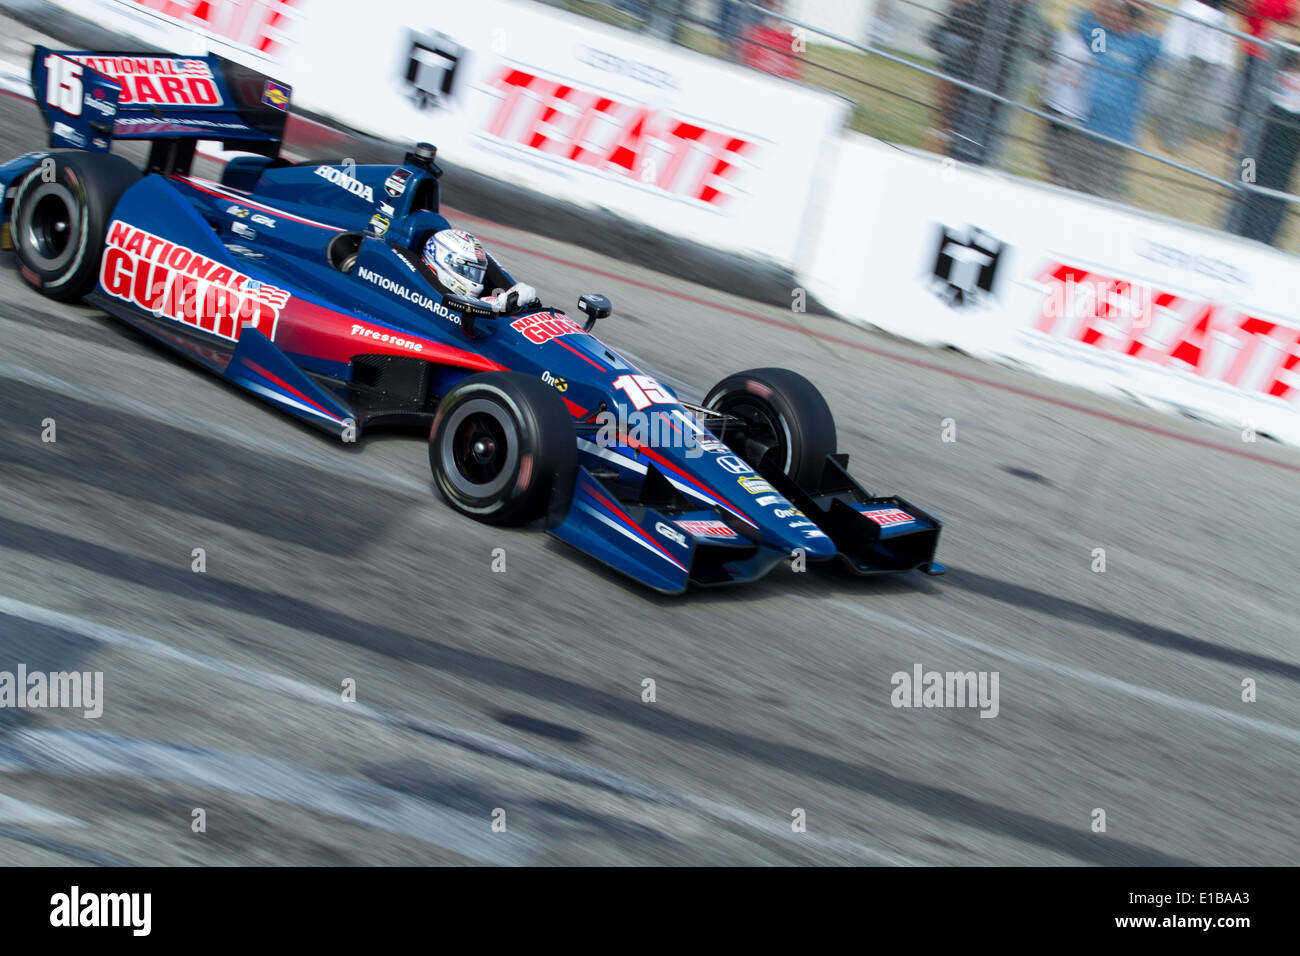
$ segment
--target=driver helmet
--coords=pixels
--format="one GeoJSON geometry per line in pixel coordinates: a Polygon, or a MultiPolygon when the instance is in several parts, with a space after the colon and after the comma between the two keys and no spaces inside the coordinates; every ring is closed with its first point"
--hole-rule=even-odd
{"type": "Polygon", "coordinates": [[[448,229],[437,232],[426,242],[423,252],[423,260],[435,274],[442,285],[458,296],[479,297],[482,291],[487,262],[485,250],[476,237],[465,231],[448,229]]]}

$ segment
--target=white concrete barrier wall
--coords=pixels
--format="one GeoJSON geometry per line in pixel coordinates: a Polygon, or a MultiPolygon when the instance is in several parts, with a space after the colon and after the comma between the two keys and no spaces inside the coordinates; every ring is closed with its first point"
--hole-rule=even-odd
{"type": "Polygon", "coordinates": [[[980,170],[958,168],[929,155],[914,155],[853,134],[842,139],[825,186],[824,211],[797,267],[810,292],[842,315],[921,342],[954,346],[975,355],[1027,367],[1057,380],[1195,414],[1237,428],[1300,444],[1300,260],[1256,243],[1154,217],[980,170]]]}
{"type": "Polygon", "coordinates": [[[171,0],[55,0],[59,5],[110,28],[186,54],[205,48],[262,70],[292,85],[296,104],[368,133],[399,142],[433,141],[447,160],[576,204],[606,208],[624,217],[715,247],[788,264],[794,258],[819,156],[842,125],[848,106],[839,98],[534,3],[449,0],[214,0],[201,4],[171,0]]]}
{"type": "Polygon", "coordinates": [[[1191,413],[1300,445],[1300,260],[1263,246],[981,170],[967,169],[840,131],[848,107],[837,98],[535,4],[489,0],[380,0],[359,4],[335,0],[54,0],[106,27],[185,54],[209,49],[289,81],[299,104],[361,130],[398,141],[432,140],[453,161],[580,205],[597,206],[677,235],[794,267],[809,291],[842,315],[924,343],[955,346],[977,356],[1027,367],[1050,378],[1191,413]]]}

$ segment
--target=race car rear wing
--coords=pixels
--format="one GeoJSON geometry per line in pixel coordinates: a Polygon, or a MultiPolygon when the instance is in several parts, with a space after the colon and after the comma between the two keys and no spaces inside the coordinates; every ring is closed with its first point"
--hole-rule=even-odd
{"type": "Polygon", "coordinates": [[[50,146],[102,152],[108,151],[113,140],[155,140],[149,166],[156,171],[187,173],[197,140],[218,140],[225,148],[275,157],[279,152],[290,105],[291,88],[251,69],[217,56],[189,57],[151,54],[56,51],[37,45],[33,57],[30,83],[50,130],[50,146]]]}

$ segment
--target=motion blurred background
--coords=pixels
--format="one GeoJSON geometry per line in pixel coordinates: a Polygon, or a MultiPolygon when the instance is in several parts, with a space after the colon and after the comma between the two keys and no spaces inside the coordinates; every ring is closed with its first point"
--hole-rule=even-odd
{"type": "MultiPolygon", "coordinates": [[[[780,9],[716,0],[520,3],[493,20],[487,0],[415,0],[383,23],[384,3],[0,0],[0,157],[43,147],[47,134],[27,84],[33,47],[115,50],[211,45],[292,84],[297,105],[286,155],[396,164],[417,137],[439,143],[449,219],[472,230],[551,304],[607,291],[617,311],[601,330],[611,345],[692,401],[729,370],[781,364],[814,378],[836,414],[840,448],[871,488],[904,494],[942,516],[944,578],[859,579],[833,567],[772,575],[757,586],[665,598],[624,581],[539,532],[469,523],[439,502],[430,483],[424,435],[374,431],[344,448],[155,349],[97,309],[41,298],[0,253],[0,671],[103,673],[103,717],[62,709],[0,708],[0,864],[561,864],[1290,865],[1300,856],[1300,594],[1294,588],[1297,448],[1266,441],[1265,414],[1298,445],[1300,267],[1292,257],[1217,229],[1248,229],[1294,253],[1293,196],[1260,189],[1291,177],[1287,29],[1259,20],[1263,58],[1242,52],[1251,25],[1232,9],[1189,47],[1201,55],[1148,62],[1153,43],[1192,15],[1148,6],[1136,27],[1126,9],[1057,3],[792,0],[780,9]],[[592,103],[618,99],[620,124],[652,108],[662,130],[684,117],[763,145],[727,178],[719,207],[606,170],[533,149],[532,117],[493,135],[494,79],[515,68],[544,78],[535,106],[570,82],[592,103]],[[895,706],[891,679],[918,669],[1000,674],[1000,712],[895,706]],[[1179,297],[1153,328],[1110,309],[1111,291],[1141,283],[1179,297]],[[1037,328],[1063,273],[1096,280],[1050,334],[1037,328]],[[1096,28],[1116,60],[1146,65],[1135,80],[1111,76],[1092,56],[1096,28]],[[840,101],[764,75],[795,77],[849,98],[854,135],[839,135],[840,101]],[[410,90],[411,68],[427,53],[439,84],[410,90]],[[847,319],[792,307],[795,284],[847,319]],[[1231,375],[1239,348],[1262,360],[1249,382],[1231,375]],[[248,34],[229,23],[230,10],[269,14],[248,34]],[[960,162],[946,189],[931,148],[960,162]],[[767,273],[743,253],[782,248],[767,273]],[[509,58],[491,45],[500,23],[510,26],[509,58]],[[819,108],[830,138],[802,132],[819,108]]],[[[197,161],[198,177],[220,176],[218,153],[197,161]]]]}
{"type": "Polygon", "coordinates": [[[1176,6],[1108,0],[1092,4],[1069,0],[726,0],[537,0],[621,27],[659,36],[695,50],[831,90],[853,101],[852,129],[900,146],[944,153],[961,162],[987,166],[1266,242],[1291,252],[1300,251],[1293,176],[1300,149],[1300,80],[1294,0],[1185,0],[1176,6]],[[1121,56],[1102,60],[1106,43],[1121,56]]]}

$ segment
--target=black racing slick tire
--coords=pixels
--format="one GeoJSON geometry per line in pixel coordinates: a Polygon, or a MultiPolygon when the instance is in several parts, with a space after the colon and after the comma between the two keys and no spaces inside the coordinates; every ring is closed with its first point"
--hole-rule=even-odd
{"type": "Polygon", "coordinates": [[[120,156],[59,150],[51,153],[15,188],[9,222],[21,278],[43,295],[61,301],[78,300],[95,287],[111,214],[125,190],[141,178],[141,172],[120,156]]]}
{"type": "Polygon", "coordinates": [[[798,373],[783,368],[761,368],[739,372],[725,378],[710,390],[703,401],[705,407],[731,416],[737,420],[724,426],[718,436],[752,467],[761,471],[761,466],[776,466],[801,487],[816,487],[821,481],[827,456],[836,452],[837,436],[834,420],[826,401],[813,383],[798,373]]]}
{"type": "Polygon", "coordinates": [[[537,378],[517,372],[493,372],[471,375],[452,388],[439,404],[430,436],[429,455],[434,482],[445,500],[458,512],[482,522],[496,525],[523,524],[543,516],[552,504],[567,510],[568,502],[557,499],[571,495],[577,468],[576,436],[572,419],[560,394],[537,378]]]}

